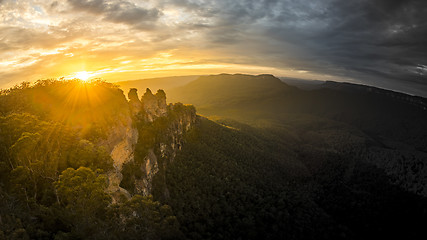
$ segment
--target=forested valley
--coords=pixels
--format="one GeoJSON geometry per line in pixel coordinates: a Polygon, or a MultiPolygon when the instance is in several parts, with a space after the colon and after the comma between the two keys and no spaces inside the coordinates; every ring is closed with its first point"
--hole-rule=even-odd
{"type": "MultiPolygon", "coordinates": [[[[375,92],[337,87],[305,91],[289,86],[270,76],[217,75],[200,78],[182,87],[170,90],[171,100],[195,105],[198,116],[193,116],[194,107],[180,104],[164,105],[167,114],[156,112],[158,117],[149,120],[146,113],[132,114],[134,96],[129,93],[128,99],[117,85],[100,81],[93,82],[45,80],[31,84],[25,83],[1,92],[0,99],[0,239],[346,239],[397,238],[424,239],[427,219],[425,126],[419,126],[427,117],[422,105],[375,92]],[[121,126],[126,126],[128,119],[132,119],[132,127],[139,130],[134,159],[122,165],[120,182],[121,194],[109,192],[113,173],[118,170],[111,139],[121,126]],[[191,124],[183,124],[186,118],[191,118],[191,124]],[[395,117],[403,111],[407,117],[395,117]]],[[[147,91],[141,102],[146,108],[151,92],[147,91]]],[[[163,91],[154,95],[163,97],[163,91]]]]}

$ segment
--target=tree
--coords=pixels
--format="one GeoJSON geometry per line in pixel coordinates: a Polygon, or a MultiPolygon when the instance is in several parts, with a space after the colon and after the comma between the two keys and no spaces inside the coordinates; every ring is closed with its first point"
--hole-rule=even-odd
{"type": "Polygon", "coordinates": [[[68,166],[76,169],[82,166],[91,168],[92,170],[101,169],[105,171],[111,170],[113,167],[113,161],[110,156],[104,148],[96,146],[91,142],[83,139],[78,142],[78,144],[74,150],[70,151],[70,155],[68,161],[68,166]]]}
{"type": "Polygon", "coordinates": [[[72,168],[69,168],[63,171],[59,177],[59,180],[55,182],[55,186],[61,204],[76,214],[94,215],[97,214],[110,204],[111,200],[110,196],[104,191],[107,186],[107,177],[99,171],[94,172],[89,168],[85,167],[81,167],[76,170],[72,168]]]}
{"type": "Polygon", "coordinates": [[[40,139],[40,134],[38,133],[32,133],[24,132],[14,145],[11,146],[10,150],[12,154],[14,154],[17,161],[18,165],[29,166],[34,158],[32,157],[35,155],[35,151],[37,147],[38,143],[40,139]]]}
{"type": "Polygon", "coordinates": [[[170,207],[153,200],[152,196],[148,196],[134,195],[130,200],[125,202],[119,206],[116,212],[116,218],[118,218],[116,222],[121,222],[124,224],[119,233],[120,237],[124,239],[179,239],[183,236],[179,229],[179,224],[170,207]]]}
{"type": "Polygon", "coordinates": [[[62,221],[69,224],[73,234],[77,237],[79,236],[84,238],[89,237],[98,232],[106,213],[105,210],[111,202],[111,197],[104,191],[107,186],[107,179],[101,170],[93,171],[89,168],[85,167],[81,167],[76,170],[72,168],[69,168],[63,171],[59,177],[59,180],[54,183],[59,201],[61,206],[65,208],[65,211],[61,213],[62,221]]]}

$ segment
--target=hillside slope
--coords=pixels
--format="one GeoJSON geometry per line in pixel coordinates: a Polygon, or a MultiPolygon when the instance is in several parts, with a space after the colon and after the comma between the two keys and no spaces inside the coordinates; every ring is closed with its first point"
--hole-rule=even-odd
{"type": "Polygon", "coordinates": [[[301,133],[312,131],[318,132],[312,136],[324,142],[332,137],[341,138],[343,143],[348,142],[343,131],[318,131],[323,124],[334,126],[341,124],[347,125],[363,133],[369,141],[368,148],[365,158],[369,160],[395,178],[395,182],[413,192],[427,196],[427,168],[424,162],[427,156],[427,112],[424,108],[425,99],[375,88],[350,84],[342,84],[327,82],[324,87],[316,90],[307,91],[288,86],[272,76],[258,76],[236,75],[218,75],[202,77],[185,86],[171,90],[170,94],[176,101],[191,102],[195,105],[200,114],[214,118],[229,118],[263,128],[283,129],[297,137],[301,137],[301,133]]]}
{"type": "Polygon", "coordinates": [[[129,94],[129,102],[117,86],[100,81],[86,82],[75,80],[66,81],[44,80],[31,85],[26,83],[0,93],[0,239],[138,239],[142,236],[151,239],[178,239],[182,236],[178,223],[169,206],[153,200],[151,190],[153,176],[162,171],[173,160],[183,143],[183,134],[190,129],[196,120],[195,107],[178,104],[166,104],[166,94],[160,90],[154,96],[148,88],[142,99],[138,98],[135,88],[129,94]]]}
{"type": "Polygon", "coordinates": [[[135,87],[129,91],[127,98],[117,86],[105,82],[55,81],[40,81],[32,85],[26,83],[0,93],[0,239],[263,239],[339,239],[400,238],[423,239],[427,212],[426,115],[421,99],[384,90],[344,84],[328,83],[318,90],[304,91],[288,85],[271,75],[248,76],[223,74],[202,77],[172,91],[173,101],[194,102],[198,110],[208,118],[197,115],[192,105],[166,104],[166,92],[159,90],[154,95],[148,88],[140,98],[135,87]]]}
{"type": "MultiPolygon", "coordinates": [[[[172,207],[181,225],[181,230],[188,239],[353,239],[400,237],[409,237],[413,239],[421,239],[423,235],[423,224],[427,219],[427,199],[412,194],[392,184],[385,172],[364,160],[363,149],[366,140],[358,132],[343,126],[337,132],[348,134],[345,143],[335,145],[333,139],[323,143],[313,139],[314,132],[304,135],[299,141],[284,133],[272,132],[255,128],[232,121],[223,121],[215,122],[202,118],[195,128],[187,135],[185,144],[173,163],[166,169],[166,181],[171,197],[163,201],[172,207]]],[[[316,129],[320,132],[329,130],[325,127],[316,129]]],[[[162,196],[154,192],[156,197],[162,196]]]]}

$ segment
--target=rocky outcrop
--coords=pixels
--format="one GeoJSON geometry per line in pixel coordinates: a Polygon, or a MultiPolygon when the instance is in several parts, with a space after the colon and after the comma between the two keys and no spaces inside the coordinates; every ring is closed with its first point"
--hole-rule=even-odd
{"type": "Polygon", "coordinates": [[[151,194],[153,177],[159,172],[159,167],[157,159],[157,156],[154,154],[153,149],[150,149],[145,159],[144,158],[145,165],[141,166],[144,168],[143,171],[144,175],[139,179],[135,179],[135,192],[141,194],[145,196],[151,194]]]}
{"type": "MultiPolygon", "coordinates": [[[[163,189],[159,189],[164,197],[168,198],[168,191],[164,173],[168,165],[173,162],[178,152],[184,143],[184,137],[186,132],[189,131],[196,122],[197,118],[195,109],[192,105],[188,106],[178,103],[168,105],[168,114],[166,120],[162,119],[157,119],[165,123],[162,129],[157,129],[161,134],[155,140],[153,145],[148,149],[148,153],[145,159],[145,167],[142,179],[143,185],[135,184],[136,192],[145,195],[152,193],[154,176],[157,175],[158,180],[163,189]]],[[[156,126],[156,120],[152,123],[156,126]]]]}
{"type": "MultiPolygon", "coordinates": [[[[108,191],[112,196],[114,201],[119,201],[122,196],[128,198],[133,194],[151,195],[153,187],[153,180],[156,175],[163,173],[169,163],[173,161],[184,142],[185,133],[190,130],[196,121],[196,112],[194,107],[190,105],[184,105],[180,103],[166,105],[166,93],[162,90],[158,90],[154,96],[149,88],[146,91],[140,101],[136,89],[131,89],[128,94],[129,102],[129,116],[122,120],[117,126],[112,129],[107,145],[110,145],[111,155],[114,162],[114,170],[108,173],[109,183],[108,191]]],[[[167,193],[167,188],[163,190],[167,193]]]]}
{"type": "Polygon", "coordinates": [[[142,101],[143,108],[145,119],[143,120],[150,122],[152,122],[157,118],[166,116],[168,111],[166,101],[166,95],[164,91],[162,90],[158,90],[156,94],[154,96],[151,91],[148,87],[145,93],[142,97],[141,101],[142,101]]]}
{"type": "Polygon", "coordinates": [[[137,91],[137,89],[133,88],[131,88],[128,94],[129,104],[129,106],[132,116],[134,116],[134,117],[141,111],[142,107],[142,103],[139,99],[137,91]]]}
{"type": "Polygon", "coordinates": [[[117,123],[110,131],[107,140],[103,145],[107,147],[110,151],[110,155],[113,160],[113,165],[114,169],[107,173],[108,178],[109,182],[108,186],[107,191],[113,198],[114,203],[122,196],[128,197],[129,199],[130,195],[128,191],[120,187],[120,183],[123,179],[122,170],[123,164],[134,161],[134,152],[135,148],[138,138],[138,130],[133,126],[132,119],[129,115],[117,123]]]}

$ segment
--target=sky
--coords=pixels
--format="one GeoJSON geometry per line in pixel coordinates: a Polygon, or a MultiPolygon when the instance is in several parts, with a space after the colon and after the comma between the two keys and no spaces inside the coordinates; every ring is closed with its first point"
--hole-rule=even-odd
{"type": "Polygon", "coordinates": [[[39,79],[84,77],[101,78],[111,82],[154,77],[227,73],[272,74],[279,77],[355,82],[427,97],[427,1],[423,0],[219,0],[66,0],[59,1],[46,0],[0,0],[0,88],[7,88],[23,81],[34,81],[39,79]]]}

